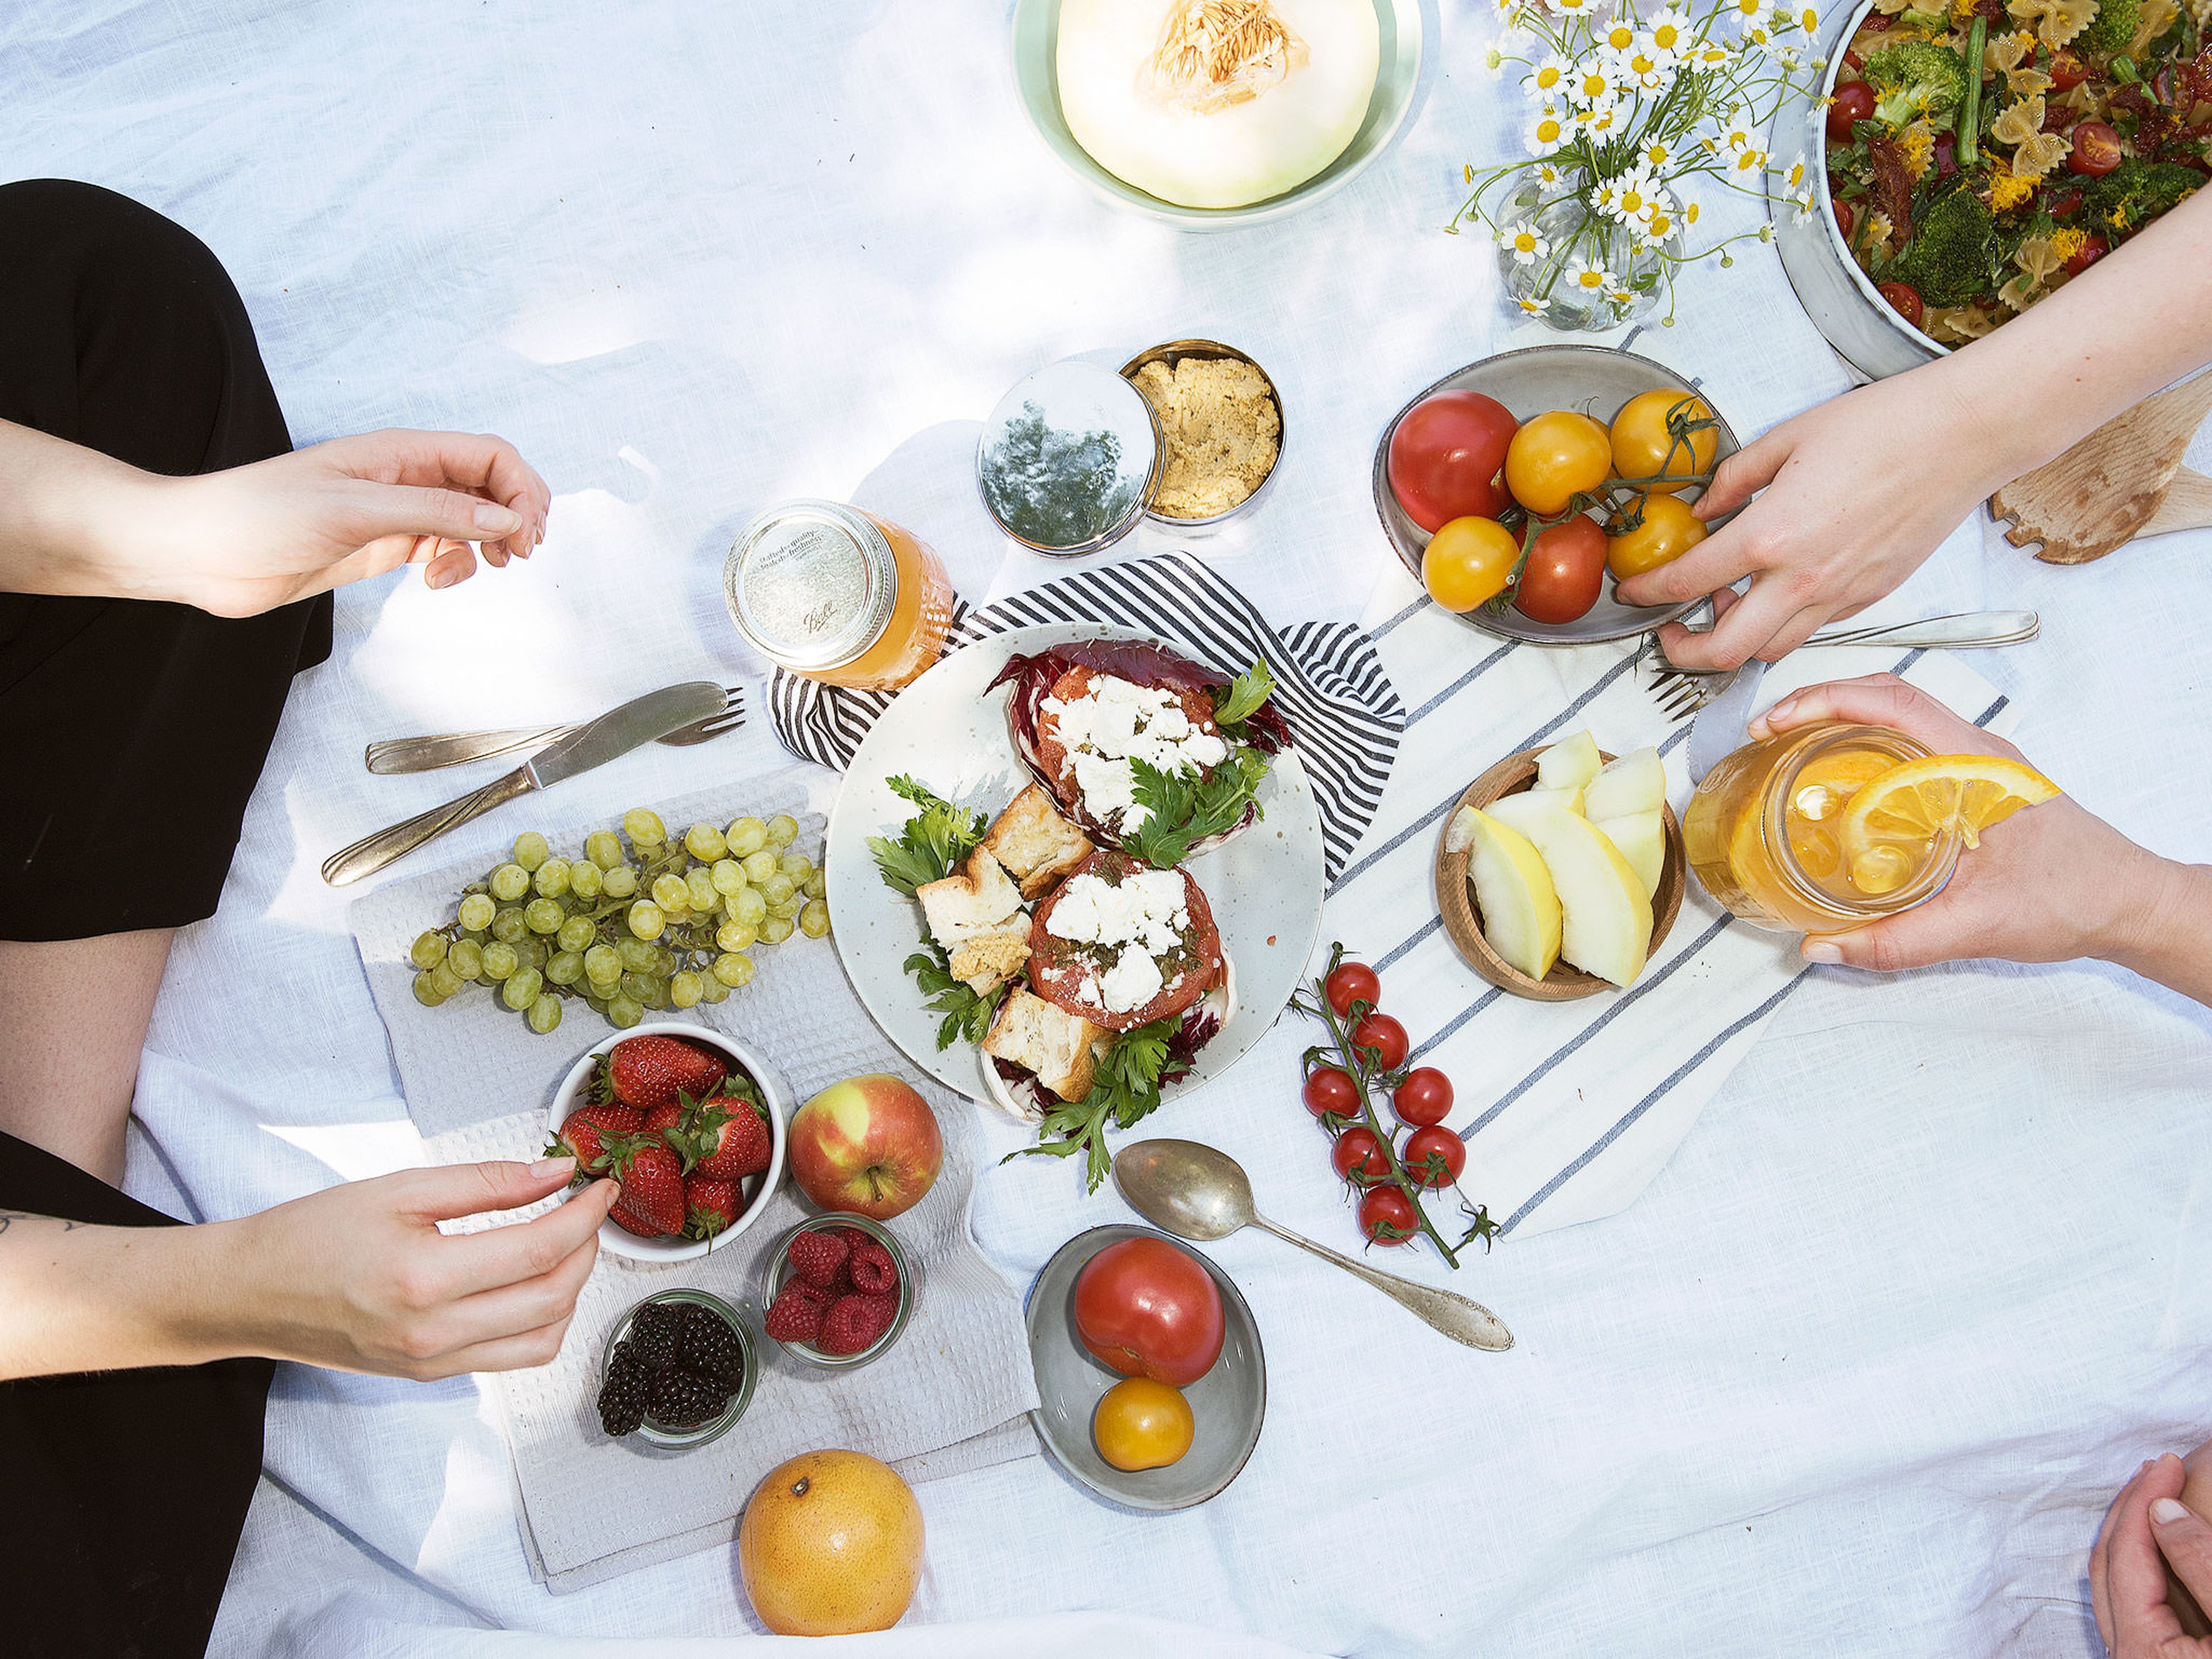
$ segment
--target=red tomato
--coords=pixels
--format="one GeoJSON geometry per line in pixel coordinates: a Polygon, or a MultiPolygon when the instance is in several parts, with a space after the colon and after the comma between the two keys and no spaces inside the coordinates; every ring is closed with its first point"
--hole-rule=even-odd
{"type": "Polygon", "coordinates": [[[1934,155],[1938,178],[1954,176],[1958,171],[1955,134],[1947,131],[1938,134],[1934,144],[1934,155]]]}
{"type": "Polygon", "coordinates": [[[1406,1124],[1419,1127],[1438,1124],[1449,1115],[1455,1096],[1449,1079],[1437,1068],[1422,1066],[1409,1072],[1394,1092],[1392,1101],[1396,1115],[1406,1124]]]}
{"type": "Polygon", "coordinates": [[[1073,1304],[1078,1333],[1087,1352],[1120,1374],[1147,1376],[1177,1388],[1188,1387],[1212,1369],[1224,1343],[1224,1326],[1220,1295],[1207,1269],[1189,1254],[1161,1237],[1140,1236],[1111,1243],[1091,1258],[1079,1276],[1073,1304]]]}
{"type": "Polygon", "coordinates": [[[1341,962],[1328,976],[1324,988],[1331,1007],[1340,1017],[1350,1016],[1353,1002],[1364,1001],[1371,1008],[1379,1003],[1379,977],[1372,969],[1358,962],[1341,962]]]}
{"type": "Polygon", "coordinates": [[[2101,121],[2084,120],[2075,125],[2072,136],[2073,149],[2068,161],[2069,170],[2080,176],[2103,177],[2115,170],[2122,159],[2121,142],[2116,129],[2101,121]]]}
{"type": "Polygon", "coordinates": [[[1848,240],[1855,221],[1854,211],[1847,203],[1832,198],[1832,208],[1840,234],[1848,240]]]}
{"type": "Polygon", "coordinates": [[[2045,70],[2052,80],[2054,91],[2067,91],[2082,83],[2088,76],[2087,66],[2071,48],[2062,48],[2054,53],[2045,70]]]}
{"type": "Polygon", "coordinates": [[[1844,62],[1846,68],[1856,75],[1863,70],[1863,57],[1855,50],[1847,49],[1844,55],[1844,62]]]}
{"type": "Polygon", "coordinates": [[[2083,200],[2082,192],[2078,189],[2062,189],[2048,192],[2042,204],[2044,210],[2055,219],[2063,219],[2070,216],[2080,210],[2083,200]]]}
{"type": "Polygon", "coordinates": [[[1341,1178],[1360,1185],[1388,1176],[1390,1164],[1377,1136],[1364,1126],[1346,1127],[1338,1136],[1332,1152],[1332,1164],[1341,1178]]]}
{"type": "Polygon", "coordinates": [[[1842,82],[1837,86],[1826,118],[1827,136],[1835,142],[1847,143],[1851,140],[1853,122],[1873,118],[1877,100],[1870,84],[1856,79],[1842,82]]]}
{"type": "Polygon", "coordinates": [[[1395,1185],[1380,1185],[1370,1188],[1361,1199],[1358,1218],[1363,1232],[1374,1243],[1393,1245],[1405,1243],[1418,1232],[1418,1219],[1413,1201],[1395,1185]]]}
{"type": "Polygon", "coordinates": [[[2063,268],[2068,274],[2077,276],[2109,251],[2108,242],[2101,234],[2091,234],[2085,240],[2081,248],[2064,262],[2063,268]]]}
{"type": "Polygon", "coordinates": [[[1595,520],[1583,514],[1543,530],[1531,546],[1516,588],[1514,607],[1534,621],[1562,624],[1580,617],[1593,607],[1601,591],[1607,548],[1603,530],[1595,520]]]}
{"type": "Polygon", "coordinates": [[[1351,1045],[1354,1050],[1376,1050],[1380,1070],[1393,1071],[1404,1062],[1411,1044],[1403,1024],[1390,1016],[1370,1012],[1357,1022],[1351,1033],[1351,1045]]]}
{"type": "Polygon", "coordinates": [[[1395,424],[1390,438],[1388,471],[1391,489],[1406,514],[1425,531],[1433,533],[1453,519],[1468,515],[1492,519],[1511,502],[1502,477],[1506,453],[1518,423],[1503,404],[1476,392],[1461,390],[1438,392],[1418,404],[1395,424]]]}
{"type": "Polygon", "coordinates": [[[1923,302],[1917,291],[1909,285],[1899,282],[1886,282],[1878,285],[1878,292],[1907,323],[1916,327],[1919,326],[1923,314],[1923,302]]]}
{"type": "Polygon", "coordinates": [[[1305,1106],[1318,1118],[1328,1114],[1346,1118],[1358,1115],[1360,1107],[1358,1089],[1350,1075],[1337,1067],[1320,1066],[1307,1076],[1302,1091],[1305,1106]]]}
{"type": "Polygon", "coordinates": [[[1459,1136],[1448,1129],[1432,1126],[1418,1128],[1407,1139],[1400,1155],[1408,1177],[1419,1186],[1439,1188],[1457,1180],[1464,1167],[1467,1149],[1459,1136]]]}

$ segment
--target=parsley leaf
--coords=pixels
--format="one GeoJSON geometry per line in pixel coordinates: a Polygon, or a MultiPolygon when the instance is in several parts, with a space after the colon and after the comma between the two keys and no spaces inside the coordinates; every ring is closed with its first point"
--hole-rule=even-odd
{"type": "Polygon", "coordinates": [[[927,1006],[943,1015],[936,1046],[941,1051],[950,1047],[957,1036],[979,1044],[988,1031],[1006,988],[1003,984],[981,995],[950,973],[948,958],[941,948],[931,944],[910,955],[902,964],[905,971],[915,977],[927,997],[927,1006]]]}
{"type": "Polygon", "coordinates": [[[982,812],[970,813],[939,798],[912,777],[902,775],[887,780],[891,790],[922,810],[909,818],[896,841],[883,836],[870,837],[867,842],[886,885],[911,896],[919,887],[945,877],[983,837],[987,821],[982,812]]]}
{"type": "Polygon", "coordinates": [[[1169,869],[1181,863],[1196,842],[1232,830],[1242,819],[1269,766],[1268,757],[1248,744],[1232,744],[1227,759],[1202,773],[1167,773],[1141,760],[1133,760],[1133,797],[1149,813],[1139,829],[1121,832],[1122,845],[1133,854],[1157,869],[1169,869]]]}
{"type": "Polygon", "coordinates": [[[1214,689],[1216,724],[1224,728],[1240,726],[1269,697],[1276,684],[1265,659],[1260,659],[1238,676],[1227,686],[1214,689]]]}
{"type": "Polygon", "coordinates": [[[1047,1113],[1040,1127],[1038,1144],[1009,1156],[1041,1155],[1066,1158],[1082,1152],[1086,1159],[1086,1190],[1096,1190],[1108,1175],[1111,1164],[1103,1132],[1109,1127],[1128,1129],[1160,1105],[1160,1081],[1171,1041],[1182,1020],[1178,1013],[1122,1033],[1098,1061],[1091,1090],[1082,1102],[1060,1103],[1047,1113]]]}

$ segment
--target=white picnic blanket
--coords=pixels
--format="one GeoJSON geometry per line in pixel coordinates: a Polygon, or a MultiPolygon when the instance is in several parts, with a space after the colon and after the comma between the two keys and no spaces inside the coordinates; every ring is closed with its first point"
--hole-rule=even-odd
{"type": "MultiPolygon", "coordinates": [[[[1095,203],[1034,140],[1012,98],[1006,2],[412,0],[276,7],[255,0],[15,0],[0,17],[0,155],[11,175],[74,174],[132,192],[197,229],[235,272],[301,441],[392,422],[501,430],[523,444],[557,492],[551,538],[532,565],[435,596],[395,579],[341,599],[336,658],[298,684],[219,915],[179,944],[143,1073],[133,1188],[195,1215],[225,1216],[418,1156],[343,918],[314,872],[329,850],[447,793],[450,779],[368,779],[358,758],[370,737],[572,716],[674,678],[743,673],[714,580],[731,531],[762,503],[800,492],[858,499],[935,542],[972,601],[1057,574],[993,538],[965,471],[978,420],[1017,375],[1054,357],[1207,334],[1249,349],[1285,389],[1297,438],[1266,507],[1209,557],[1277,619],[1358,618],[1389,565],[1365,492],[1375,434],[1409,392],[1490,350],[1540,337],[1504,325],[1486,250],[1443,234],[1462,162],[1507,154],[1521,112],[1479,66],[1494,24],[1479,0],[1423,6],[1431,50],[1413,121],[1376,168],[1314,212],[1231,235],[1182,237],[1095,203]]],[[[1456,1277],[1520,1335],[1511,1355],[1474,1355],[1435,1340],[1364,1287],[1255,1234],[1217,1247],[1263,1326],[1273,1384],[1258,1455],[1220,1499],[1174,1518],[1107,1510],[1035,1459],[926,1486],[929,1567],[907,1626],[853,1648],[876,1654],[1155,1653],[1919,1655],[2091,1653],[2081,1561],[2107,1494],[2141,1457],[2212,1428],[2211,1021],[2108,969],[1967,966],[1887,981],[1822,969],[1800,982],[1651,1187],[1617,1217],[1508,1242],[1456,1277]]],[[[559,1599],[530,1582],[504,1449],[471,1382],[423,1387],[285,1368],[270,1408],[265,1483],[216,1643],[221,1655],[722,1652],[753,1630],[726,1553],[709,1550],[559,1599]]],[[[2210,861],[2207,535],[2166,538],[2081,570],[2051,569],[1966,532],[1895,601],[1901,615],[2002,605],[2040,609],[2044,639],[1972,664],[2021,710],[2017,740],[2087,804],[2166,851],[2210,861]]],[[[1635,346],[1699,376],[1746,434],[1842,388],[1845,378],[1797,310],[1770,252],[1746,244],[1733,270],[1691,270],[1680,322],[1635,346]]],[[[1189,1106],[1285,1224],[1343,1243],[1350,1224],[1295,1092],[1297,1044],[1286,1029],[1189,1106]]],[[[983,1175],[974,1222],[985,1254],[1018,1286],[1069,1232],[1124,1213],[1031,1161],[983,1175]]],[[[634,756],[576,787],[609,811],[744,775],[771,759],[755,731],[702,750],[634,756]]],[[[1528,732],[1468,722],[1460,778],[1528,732]]],[[[485,855],[521,822],[501,814],[455,836],[449,857],[485,855]]]]}

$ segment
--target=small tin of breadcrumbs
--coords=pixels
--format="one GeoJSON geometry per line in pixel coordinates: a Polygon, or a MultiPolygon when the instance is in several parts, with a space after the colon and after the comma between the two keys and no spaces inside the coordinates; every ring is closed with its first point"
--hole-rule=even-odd
{"type": "Polygon", "coordinates": [[[1218,525],[1253,507],[1278,472],[1286,431],[1281,398],[1273,380],[1250,356],[1216,340],[1192,338],[1164,343],[1131,358],[1120,371],[1151,404],[1162,434],[1164,458],[1162,478],[1147,502],[1147,515],[1163,526],[1185,529],[1218,525]]]}

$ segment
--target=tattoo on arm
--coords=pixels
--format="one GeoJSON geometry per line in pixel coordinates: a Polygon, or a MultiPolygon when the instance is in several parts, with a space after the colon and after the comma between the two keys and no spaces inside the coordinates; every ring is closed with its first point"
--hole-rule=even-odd
{"type": "Polygon", "coordinates": [[[72,1219],[46,1216],[34,1212],[11,1211],[0,1211],[0,1236],[3,1236],[15,1222],[33,1220],[58,1220],[64,1232],[85,1224],[72,1219]]]}

